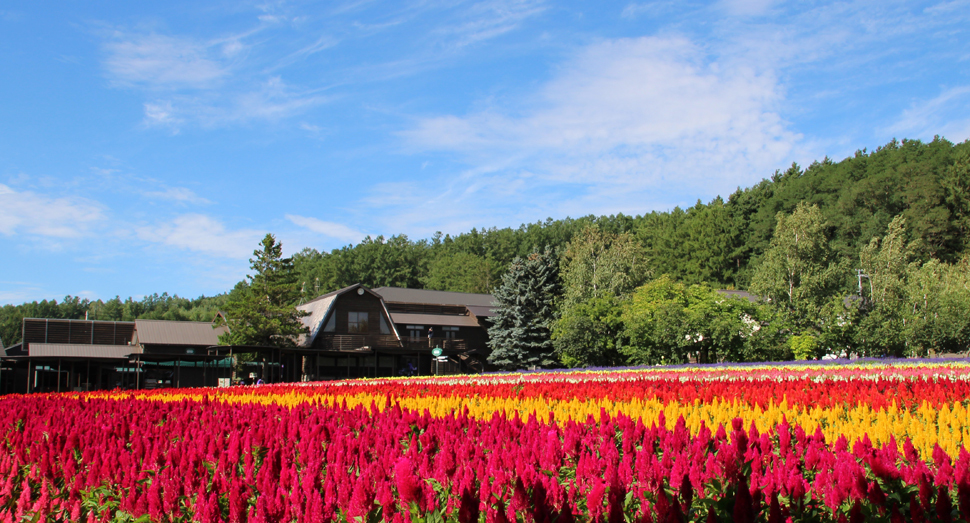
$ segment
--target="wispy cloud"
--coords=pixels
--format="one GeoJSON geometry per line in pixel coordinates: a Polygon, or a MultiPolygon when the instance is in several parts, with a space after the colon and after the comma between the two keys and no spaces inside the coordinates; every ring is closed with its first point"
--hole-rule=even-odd
{"type": "Polygon", "coordinates": [[[313,43],[304,46],[277,61],[268,71],[272,72],[299,62],[305,60],[311,56],[333,47],[339,44],[340,40],[330,34],[326,34],[318,37],[313,43]]]}
{"type": "Polygon", "coordinates": [[[175,115],[175,109],[171,101],[159,101],[157,102],[149,102],[144,104],[144,112],[145,118],[144,123],[147,125],[171,127],[177,129],[179,125],[183,123],[183,119],[175,115]]]}
{"type": "Polygon", "coordinates": [[[461,13],[459,20],[452,24],[440,28],[435,32],[443,37],[453,46],[459,48],[496,37],[518,28],[523,21],[545,10],[544,2],[540,0],[487,0],[474,3],[466,10],[461,13]]]}
{"type": "MultiPolygon", "coordinates": [[[[13,290],[0,290],[0,305],[13,304],[20,304],[38,300],[38,296],[43,296],[46,294],[40,286],[26,286],[13,290]]],[[[1,340],[5,345],[10,345],[13,340],[1,340]]]]}
{"type": "Polygon", "coordinates": [[[621,13],[621,17],[634,19],[644,15],[657,16],[668,14],[682,6],[682,3],[675,0],[659,0],[650,2],[636,3],[631,3],[624,7],[621,13]]]}
{"type": "Polygon", "coordinates": [[[365,235],[359,231],[342,224],[326,221],[311,217],[307,217],[296,215],[288,214],[284,217],[296,225],[317,234],[344,241],[351,242],[355,242],[361,240],[365,235]]]}
{"type": "Polygon", "coordinates": [[[195,41],[189,38],[155,34],[129,34],[115,31],[113,39],[104,44],[106,53],[105,66],[112,81],[121,85],[145,87],[151,89],[212,88],[219,84],[228,74],[228,69],[213,56],[219,48],[212,43],[195,41]]]}
{"type": "Polygon", "coordinates": [[[953,114],[966,114],[966,108],[970,106],[970,86],[962,86],[946,89],[937,96],[931,99],[916,102],[903,111],[899,119],[885,130],[886,134],[890,134],[897,137],[918,137],[924,139],[928,139],[935,135],[941,135],[955,142],[961,142],[970,138],[970,118],[961,118],[953,119],[953,114]]]}
{"type": "Polygon", "coordinates": [[[99,203],[79,197],[57,197],[40,194],[30,191],[19,191],[0,183],[0,234],[10,236],[23,232],[29,235],[65,239],[72,239],[85,236],[93,226],[105,218],[103,208],[99,203]]]}
{"type": "Polygon", "coordinates": [[[139,227],[135,229],[137,237],[141,240],[214,256],[235,259],[247,259],[265,232],[251,229],[229,230],[223,223],[212,217],[200,214],[185,214],[175,218],[171,223],[139,227]]]}
{"type": "Polygon", "coordinates": [[[213,202],[198,195],[190,189],[183,187],[170,187],[162,190],[154,191],[149,191],[142,193],[147,197],[154,199],[158,199],[170,201],[182,204],[209,204],[213,202]]]}
{"type": "Polygon", "coordinates": [[[236,103],[225,114],[228,119],[236,120],[263,119],[272,120],[291,116],[299,113],[308,108],[325,102],[329,99],[318,91],[310,90],[296,90],[287,85],[279,76],[268,79],[256,90],[239,95],[236,99],[236,103]]]}
{"type": "Polygon", "coordinates": [[[214,93],[198,93],[174,96],[168,99],[158,100],[145,104],[145,124],[177,130],[188,121],[193,121],[205,127],[215,127],[232,124],[245,123],[256,120],[277,121],[301,114],[312,108],[328,102],[331,98],[318,91],[293,89],[278,76],[269,78],[251,90],[240,92],[214,93]]]}
{"type": "MultiPolygon", "coordinates": [[[[154,33],[146,34],[115,30],[103,46],[105,56],[104,65],[108,78],[114,86],[145,90],[148,99],[143,104],[145,126],[169,128],[177,133],[182,127],[191,123],[210,127],[259,120],[277,120],[301,113],[328,100],[319,89],[294,88],[278,75],[267,75],[261,66],[265,57],[250,57],[248,40],[262,29],[258,27],[247,32],[204,39],[154,33]]],[[[320,36],[314,43],[298,50],[285,59],[294,62],[325,49],[336,41],[320,36]]]]}
{"type": "Polygon", "coordinates": [[[766,14],[775,4],[777,0],[722,0],[721,7],[730,14],[741,16],[757,16],[766,14]]]}
{"type": "MultiPolygon", "coordinates": [[[[521,102],[527,108],[518,115],[500,108],[490,108],[464,116],[449,115],[424,118],[402,136],[416,150],[461,152],[469,162],[492,168],[463,175],[462,183],[477,182],[500,174],[503,185],[525,186],[525,200],[546,198],[538,189],[547,184],[571,184],[588,212],[620,205],[630,208],[656,192],[709,194],[732,189],[742,180],[753,181],[771,171],[793,151],[799,139],[776,111],[782,95],[774,75],[741,67],[724,68],[686,38],[647,38],[606,41],[586,48],[532,99],[521,102]]],[[[570,206],[569,200],[557,206],[560,211],[570,206]]]]}

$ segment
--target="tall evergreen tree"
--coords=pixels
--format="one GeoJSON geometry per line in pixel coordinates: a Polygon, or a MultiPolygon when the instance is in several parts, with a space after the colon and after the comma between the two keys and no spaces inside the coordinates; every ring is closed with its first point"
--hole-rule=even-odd
{"type": "Polygon", "coordinates": [[[299,319],[307,313],[296,309],[300,294],[300,284],[293,269],[292,258],[282,258],[282,248],[273,235],[267,234],[261,243],[262,248],[254,251],[254,258],[250,259],[251,267],[255,274],[248,276],[248,288],[226,304],[226,321],[229,331],[220,338],[221,343],[237,345],[293,346],[298,335],[308,331],[299,319]]]}
{"type": "Polygon", "coordinates": [[[532,367],[548,367],[556,364],[551,332],[555,319],[554,299],[560,294],[559,274],[557,270],[558,262],[551,249],[547,247],[544,252],[534,252],[524,259],[516,258],[502,279],[502,284],[492,293],[498,306],[489,332],[491,353],[488,359],[491,364],[507,370],[532,367]]]}

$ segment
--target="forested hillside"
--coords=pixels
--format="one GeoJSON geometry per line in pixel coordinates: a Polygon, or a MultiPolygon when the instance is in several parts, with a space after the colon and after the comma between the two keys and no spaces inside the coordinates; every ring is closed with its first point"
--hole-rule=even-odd
{"type": "MultiPolygon", "coordinates": [[[[801,201],[820,206],[831,246],[838,256],[857,261],[860,250],[875,236],[882,236],[895,215],[905,216],[909,240],[920,240],[919,259],[934,257],[944,262],[956,261],[967,248],[967,233],[970,228],[970,146],[939,139],[927,144],[916,141],[894,141],[871,153],[863,151],[838,163],[825,158],[803,169],[795,165],[750,188],[740,189],[725,200],[719,197],[706,204],[699,201],[693,207],[632,217],[623,215],[554,220],[523,225],[516,229],[482,228],[455,236],[437,236],[429,240],[410,241],[406,236],[368,238],[359,244],[326,253],[307,248],[295,258],[301,277],[316,292],[325,292],[358,282],[371,286],[403,286],[485,293],[492,289],[515,257],[526,255],[536,247],[550,246],[561,253],[575,234],[590,224],[607,233],[631,233],[644,248],[648,269],[655,274],[667,274],[686,283],[707,282],[720,287],[748,288],[752,273],[773,236],[777,212],[791,213],[801,201]]],[[[855,280],[852,274],[846,274],[845,285],[855,280]]]]}
{"type": "MultiPolygon", "coordinates": [[[[747,289],[758,285],[756,278],[762,267],[779,229],[778,219],[802,209],[824,243],[825,295],[829,300],[859,292],[856,270],[864,265],[861,257],[874,239],[890,235],[906,248],[904,264],[918,269],[931,262],[954,268],[970,251],[970,143],[953,144],[940,138],[928,143],[913,140],[893,141],[873,152],[861,151],[839,163],[826,158],[804,168],[794,165],[749,188],[689,208],[631,216],[588,216],[524,224],[516,229],[490,227],[414,241],[405,236],[365,238],[361,243],[324,253],[308,247],[294,256],[294,268],[303,287],[303,300],[358,282],[371,287],[392,286],[471,292],[490,292],[498,286],[514,259],[548,247],[559,257],[569,252],[573,238],[582,232],[603,236],[590,249],[606,249],[613,241],[633,257],[619,272],[638,286],[666,274],[668,285],[747,289]],[[895,232],[889,230],[894,218],[899,218],[895,232]]],[[[0,312],[0,336],[7,346],[18,341],[21,317],[83,318],[86,311],[92,319],[128,320],[138,317],[209,321],[227,299],[227,294],[190,300],[163,294],[136,301],[131,299],[90,302],[67,296],[63,302],[45,301],[5,307],[0,312]]],[[[788,330],[788,337],[802,332],[814,339],[822,335],[817,324],[809,322],[788,330]]],[[[626,300],[632,297],[633,287],[612,293],[616,299],[626,300]]],[[[567,283],[562,288],[566,296],[578,292],[567,283]]],[[[580,301],[565,299],[564,303],[587,304],[592,295],[580,301]]],[[[880,252],[877,244],[869,253],[870,261],[880,252]]],[[[587,255],[574,254],[563,257],[563,262],[587,255]]],[[[760,290],[767,294],[771,286],[763,280],[760,290]]]]}

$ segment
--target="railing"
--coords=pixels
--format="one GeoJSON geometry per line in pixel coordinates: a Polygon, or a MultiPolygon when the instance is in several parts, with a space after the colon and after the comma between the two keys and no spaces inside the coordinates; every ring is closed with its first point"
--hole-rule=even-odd
{"type": "Polygon", "coordinates": [[[348,351],[352,351],[368,347],[372,349],[376,348],[401,347],[400,343],[394,336],[380,335],[329,335],[323,334],[321,340],[321,348],[328,350],[348,351]]]}
{"type": "Polygon", "coordinates": [[[353,351],[368,347],[372,349],[389,348],[403,348],[418,351],[429,351],[435,347],[440,347],[448,351],[459,351],[463,352],[476,349],[485,349],[484,341],[445,338],[441,337],[412,339],[403,337],[399,342],[394,336],[380,335],[344,335],[320,334],[318,347],[325,350],[346,351],[353,351]]]}
{"type": "Polygon", "coordinates": [[[443,338],[436,337],[432,338],[421,338],[415,339],[407,338],[403,338],[402,342],[405,348],[413,350],[424,350],[429,351],[436,346],[449,351],[466,351],[474,349],[482,349],[486,346],[484,342],[472,340],[443,338]]]}

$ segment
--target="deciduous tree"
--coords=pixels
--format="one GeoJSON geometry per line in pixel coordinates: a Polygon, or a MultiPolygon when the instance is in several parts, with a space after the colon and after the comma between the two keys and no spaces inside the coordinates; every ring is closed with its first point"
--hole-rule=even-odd
{"type": "Polygon", "coordinates": [[[864,356],[904,355],[906,342],[904,332],[904,313],[908,275],[914,268],[911,264],[916,250],[915,245],[907,241],[904,216],[900,215],[891,220],[885,236],[873,238],[860,252],[861,269],[869,280],[860,279],[859,294],[866,298],[860,302],[862,315],[856,335],[857,351],[864,356]]]}
{"type": "Polygon", "coordinates": [[[792,214],[779,213],[776,218],[777,223],[774,235],[760,265],[754,275],[751,287],[752,292],[767,299],[775,307],[785,311],[794,331],[802,332],[806,329],[821,330],[820,319],[827,302],[838,290],[847,268],[834,260],[827,241],[825,221],[817,205],[800,203],[792,214]]]}

